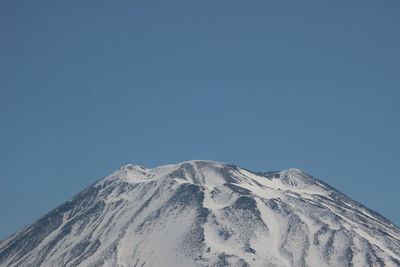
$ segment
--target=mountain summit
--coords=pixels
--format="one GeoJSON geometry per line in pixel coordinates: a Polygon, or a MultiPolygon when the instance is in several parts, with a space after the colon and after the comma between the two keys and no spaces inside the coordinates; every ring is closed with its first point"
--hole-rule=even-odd
{"type": "Polygon", "coordinates": [[[29,226],[0,243],[0,266],[175,266],[391,266],[400,266],[400,229],[385,218],[344,195],[323,182],[297,169],[272,172],[253,172],[236,166],[210,161],[190,161],[148,169],[135,165],[126,165],[91,186],[29,226]]]}

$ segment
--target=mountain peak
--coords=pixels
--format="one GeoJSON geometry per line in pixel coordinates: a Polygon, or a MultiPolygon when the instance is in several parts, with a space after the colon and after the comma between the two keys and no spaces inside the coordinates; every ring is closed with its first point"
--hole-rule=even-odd
{"type": "Polygon", "coordinates": [[[228,165],[228,164],[221,162],[206,160],[189,160],[191,161],[177,162],[179,163],[165,165],[154,168],[154,169],[163,168],[168,169],[166,168],[172,169],[176,169],[191,165],[198,168],[216,167],[220,167],[228,165]]]}
{"type": "Polygon", "coordinates": [[[299,169],[291,168],[283,171],[259,173],[224,163],[204,160],[193,160],[149,169],[131,164],[123,166],[104,179],[86,189],[67,202],[47,214],[36,222],[0,243],[0,266],[6,266],[231,266],[400,266],[400,229],[378,214],[368,209],[299,169]]]}
{"type": "Polygon", "coordinates": [[[304,171],[296,168],[291,168],[281,171],[282,173],[295,174],[304,174],[304,171]]]}
{"type": "Polygon", "coordinates": [[[294,186],[302,188],[309,186],[311,186],[315,184],[315,178],[309,175],[303,171],[299,169],[294,168],[290,168],[279,172],[281,182],[287,185],[294,186]]]}
{"type": "Polygon", "coordinates": [[[140,171],[146,170],[146,168],[142,166],[133,164],[127,164],[122,166],[118,169],[121,170],[142,170],[140,171]]]}
{"type": "MultiPolygon", "coordinates": [[[[295,168],[291,168],[281,171],[257,173],[250,172],[240,167],[221,162],[206,160],[191,160],[152,168],[152,169],[133,164],[128,164],[123,166],[104,179],[104,180],[115,179],[130,183],[145,182],[156,179],[175,179],[196,184],[202,184],[206,186],[213,186],[218,184],[231,183],[237,184],[244,183],[254,183],[244,176],[252,174],[257,176],[253,176],[252,180],[262,180],[255,183],[266,185],[267,181],[262,176],[272,179],[279,178],[279,183],[283,186],[296,187],[302,189],[315,186],[315,178],[307,174],[303,171],[295,168]],[[257,174],[265,174],[260,176],[257,174]]],[[[266,186],[277,186],[270,184],[266,186]]]]}

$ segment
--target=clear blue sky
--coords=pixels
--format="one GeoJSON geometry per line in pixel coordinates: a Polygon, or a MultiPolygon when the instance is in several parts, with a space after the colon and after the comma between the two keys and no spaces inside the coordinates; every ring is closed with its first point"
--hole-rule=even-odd
{"type": "Polygon", "coordinates": [[[400,181],[399,167],[400,129],[400,2],[396,0],[374,1],[224,1],[14,1],[2,0],[0,7],[0,240],[24,227],[118,167],[130,163],[149,167],[195,159],[205,159],[227,162],[257,171],[279,170],[291,167],[300,168],[332,185],[356,200],[380,213],[399,225],[400,181]]]}

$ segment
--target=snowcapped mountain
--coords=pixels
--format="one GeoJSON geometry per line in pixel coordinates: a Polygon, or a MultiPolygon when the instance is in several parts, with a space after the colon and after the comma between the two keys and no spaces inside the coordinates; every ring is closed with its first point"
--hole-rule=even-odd
{"type": "Polygon", "coordinates": [[[127,165],[91,186],[29,226],[0,243],[0,266],[178,266],[347,266],[400,266],[400,229],[385,218],[356,202],[319,180],[297,169],[263,173],[252,172],[233,165],[208,161],[190,161],[149,169],[134,165],[127,165]]]}

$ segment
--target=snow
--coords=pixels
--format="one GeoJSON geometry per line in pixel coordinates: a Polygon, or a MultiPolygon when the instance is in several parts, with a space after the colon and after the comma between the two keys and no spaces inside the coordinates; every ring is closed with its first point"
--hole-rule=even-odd
{"type": "Polygon", "coordinates": [[[331,196],[332,190],[298,169],[293,168],[278,172],[269,177],[219,162],[195,160],[148,169],[140,166],[131,164],[123,166],[91,187],[89,196],[82,193],[73,201],[66,203],[72,207],[62,209],[62,219],[57,228],[48,233],[44,232],[45,227],[35,224],[0,243],[0,266],[32,266],[38,263],[47,266],[89,266],[93,265],[114,266],[195,266],[240,265],[245,262],[252,266],[298,266],[303,261],[308,266],[346,266],[351,262],[356,266],[368,265],[367,254],[376,255],[388,266],[396,266],[390,257],[400,260],[400,241],[398,228],[377,218],[365,208],[341,195],[341,200],[334,200],[331,196]],[[25,240],[22,246],[19,238],[34,232],[33,238],[38,238],[38,244],[30,240],[25,240]],[[353,258],[346,255],[350,245],[353,249],[353,258]],[[15,249],[8,254],[1,254],[14,245],[15,249]]]}

